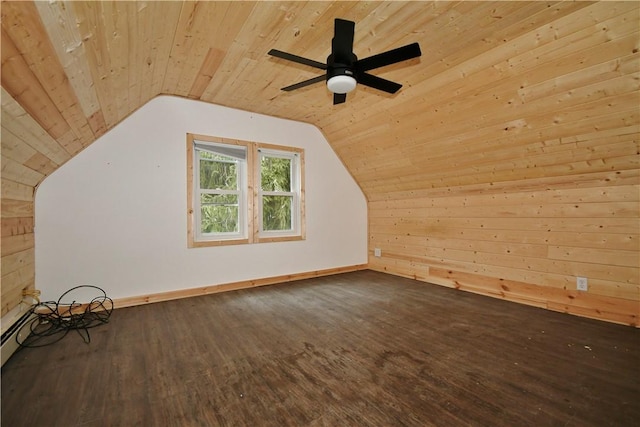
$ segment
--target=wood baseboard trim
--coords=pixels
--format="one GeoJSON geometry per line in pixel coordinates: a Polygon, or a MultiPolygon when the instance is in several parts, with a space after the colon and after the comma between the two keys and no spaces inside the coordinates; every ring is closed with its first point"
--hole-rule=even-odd
{"type": "Polygon", "coordinates": [[[177,299],[200,296],[217,293],[283,283],[355,271],[364,270],[368,268],[368,264],[350,265],[349,266],[285,275],[215,285],[144,295],[131,297],[127,297],[114,300],[114,308],[119,308],[135,306],[177,299]]]}
{"type": "Polygon", "coordinates": [[[369,269],[399,276],[406,277],[425,282],[513,302],[577,316],[583,317],[640,328],[640,313],[638,302],[629,300],[556,288],[546,287],[525,283],[436,268],[430,268],[425,276],[420,276],[398,272],[392,272],[370,265],[369,269]]]}

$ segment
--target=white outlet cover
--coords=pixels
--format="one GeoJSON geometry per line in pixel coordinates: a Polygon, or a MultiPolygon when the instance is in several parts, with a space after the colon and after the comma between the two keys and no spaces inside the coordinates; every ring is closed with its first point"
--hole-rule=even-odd
{"type": "Polygon", "coordinates": [[[576,280],[576,286],[577,290],[583,291],[587,291],[588,289],[588,282],[587,278],[583,277],[577,277],[576,280]]]}
{"type": "Polygon", "coordinates": [[[381,257],[381,249],[379,248],[374,248],[374,256],[379,257],[381,257]]]}

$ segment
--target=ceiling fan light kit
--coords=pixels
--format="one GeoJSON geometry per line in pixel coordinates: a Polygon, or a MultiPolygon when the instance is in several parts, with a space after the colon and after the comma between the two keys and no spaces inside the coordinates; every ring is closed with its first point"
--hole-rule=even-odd
{"type": "Polygon", "coordinates": [[[357,82],[355,78],[351,76],[347,75],[339,75],[331,77],[327,81],[327,87],[330,92],[338,94],[345,94],[350,92],[355,89],[357,82]]]}
{"type": "Polygon", "coordinates": [[[358,83],[392,94],[398,91],[403,85],[367,73],[367,71],[421,56],[419,44],[415,43],[359,60],[353,52],[353,45],[355,26],[354,22],[336,18],[335,23],[334,36],[332,40],[332,50],[325,63],[320,62],[277,50],[273,48],[267,53],[272,56],[320,69],[327,70],[325,74],[282,88],[285,91],[291,91],[325,80],[329,91],[334,94],[333,105],[346,102],[346,94],[354,90],[358,83]]]}

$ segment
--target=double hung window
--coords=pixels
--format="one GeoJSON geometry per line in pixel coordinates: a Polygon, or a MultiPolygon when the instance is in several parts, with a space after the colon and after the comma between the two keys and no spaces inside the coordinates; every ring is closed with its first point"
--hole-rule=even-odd
{"type": "Polygon", "coordinates": [[[304,239],[304,190],[303,167],[304,151],[296,148],[188,134],[187,140],[188,188],[188,246],[192,247],[304,239]]]}
{"type": "Polygon", "coordinates": [[[300,213],[299,195],[300,191],[299,157],[299,153],[274,150],[258,149],[258,170],[259,182],[258,199],[260,216],[259,217],[259,233],[263,236],[271,236],[288,235],[295,232],[299,229],[300,213]]]}
{"type": "Polygon", "coordinates": [[[198,240],[204,240],[214,238],[227,240],[245,238],[247,234],[247,183],[247,147],[239,145],[206,144],[199,142],[194,142],[194,152],[196,157],[194,178],[198,181],[196,190],[199,208],[196,212],[198,240]]]}

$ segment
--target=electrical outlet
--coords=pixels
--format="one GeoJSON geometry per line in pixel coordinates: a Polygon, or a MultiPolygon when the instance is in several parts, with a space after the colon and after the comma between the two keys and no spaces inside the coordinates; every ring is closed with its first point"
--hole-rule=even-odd
{"type": "Polygon", "coordinates": [[[576,277],[576,289],[580,291],[588,291],[588,282],[587,278],[583,277],[576,277]]]}
{"type": "Polygon", "coordinates": [[[374,248],[374,256],[377,257],[381,257],[381,249],[379,248],[374,248]]]}

